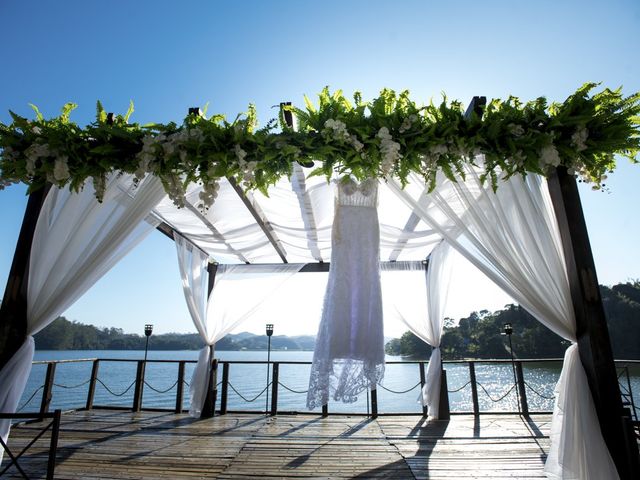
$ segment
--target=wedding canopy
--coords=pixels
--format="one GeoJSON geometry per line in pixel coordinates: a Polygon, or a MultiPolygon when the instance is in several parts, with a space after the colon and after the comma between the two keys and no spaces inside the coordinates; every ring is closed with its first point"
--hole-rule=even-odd
{"type": "MultiPolygon", "coordinates": [[[[530,111],[506,108],[512,118],[487,121],[487,132],[470,134],[470,128],[485,128],[473,114],[467,125],[456,112],[449,125],[436,117],[450,115],[444,108],[432,121],[402,99],[390,101],[388,92],[370,106],[374,123],[393,116],[393,133],[399,135],[432,122],[430,131],[407,136],[402,144],[394,140],[388,127],[376,124],[373,136],[360,123],[369,121],[362,111],[345,107],[341,96],[326,99],[320,115],[308,106],[307,127],[320,121],[312,136],[285,138],[302,146],[281,143],[284,137],[252,135],[246,124],[218,131],[216,124],[189,124],[170,138],[163,134],[143,138],[134,131],[136,173],[128,167],[91,177],[88,170],[69,171],[68,156],[52,154],[54,135],[45,144],[40,136],[49,123],[34,127],[17,119],[19,131],[35,132],[35,142],[17,147],[14,130],[2,131],[4,181],[19,181],[26,172],[34,185],[47,178],[55,184],[43,200],[30,244],[25,343],[0,372],[0,411],[15,411],[33,355],[32,334],[45,327],[156,226],[176,239],[182,282],[191,316],[206,345],[212,345],[247,313],[224,311],[224,295],[216,302],[216,291],[225,288],[225,282],[260,277],[260,273],[291,275],[306,263],[325,264],[331,255],[334,185],[316,174],[319,167],[326,175],[379,178],[380,257],[384,279],[388,272],[411,271],[433,252],[425,293],[427,308],[406,308],[410,300],[391,297],[388,302],[414,333],[435,347],[423,399],[437,417],[440,362],[439,352],[449,247],[458,251],[548,327],[571,343],[557,389],[547,474],[554,478],[617,478],[616,468],[603,438],[587,377],[576,348],[578,337],[567,259],[558,219],[543,172],[567,177],[567,167],[601,183],[609,154],[638,144],[627,133],[635,128],[628,118],[638,107],[620,99],[611,111],[611,95],[597,101],[609,106],[608,116],[624,107],[619,128],[610,134],[610,144],[592,132],[610,132],[613,122],[578,115],[562,135],[553,132],[561,128],[551,122],[544,134],[539,105],[530,111]],[[238,267],[223,267],[209,298],[205,273],[209,261],[238,267]],[[508,130],[510,157],[504,157],[492,126],[508,130]],[[245,142],[266,156],[262,168],[246,161],[245,142]],[[460,130],[454,139],[420,147],[420,140],[441,142],[440,126],[460,130]],[[187,168],[184,179],[173,169],[187,168]],[[205,162],[204,147],[213,148],[205,162]],[[162,161],[149,167],[162,151],[162,161]],[[337,144],[348,153],[334,153],[337,144]],[[314,164],[313,151],[323,159],[314,164]],[[395,112],[387,108],[391,102],[399,108],[395,112]],[[79,193],[69,192],[68,180],[79,193]],[[220,149],[221,137],[230,146],[220,149]],[[303,159],[303,145],[311,152],[303,159]],[[591,131],[594,145],[586,144],[591,131]],[[224,163],[230,154],[235,164],[224,163]],[[43,177],[32,177],[41,168],[43,177]],[[333,113],[345,121],[326,116],[333,113]]],[[[194,392],[194,401],[202,401],[210,362],[205,349],[196,373],[202,388],[194,392]]],[[[110,129],[101,125],[86,139],[74,139],[82,145],[110,129]]],[[[566,104],[572,116],[585,91],[566,104]]],[[[12,296],[20,289],[7,289],[12,296]]]]}

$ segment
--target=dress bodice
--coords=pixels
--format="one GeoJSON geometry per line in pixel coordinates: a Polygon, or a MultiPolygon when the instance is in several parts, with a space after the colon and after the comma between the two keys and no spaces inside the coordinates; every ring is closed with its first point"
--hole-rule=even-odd
{"type": "Polygon", "coordinates": [[[377,191],[378,183],[377,179],[371,178],[365,180],[358,184],[350,177],[344,177],[338,181],[337,196],[336,201],[337,205],[346,206],[356,206],[377,208],[377,191]]]}

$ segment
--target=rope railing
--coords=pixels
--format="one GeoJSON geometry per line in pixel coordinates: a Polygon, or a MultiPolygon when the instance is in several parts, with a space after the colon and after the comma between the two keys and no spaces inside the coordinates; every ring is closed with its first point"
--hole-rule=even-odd
{"type": "Polygon", "coordinates": [[[118,394],[118,393],[113,392],[101,379],[97,378],[96,377],[96,381],[102,385],[110,394],[117,397],[121,397],[123,396],[135,385],[136,381],[134,380],[123,392],[118,394]]]}
{"type": "Polygon", "coordinates": [[[300,391],[292,389],[281,382],[278,382],[278,385],[295,394],[304,394],[308,393],[308,389],[306,390],[300,390],[300,391]]]}
{"type": "Polygon", "coordinates": [[[494,403],[496,403],[501,401],[505,398],[516,388],[516,384],[515,383],[501,396],[497,399],[494,399],[489,393],[485,387],[480,382],[476,382],[477,385],[480,386],[488,398],[494,403]]]}
{"type": "Polygon", "coordinates": [[[471,380],[469,380],[469,381],[460,387],[455,389],[449,390],[447,390],[449,394],[450,393],[456,393],[462,390],[466,387],[471,384],[471,380]]]}
{"type": "MultiPolygon", "coordinates": [[[[42,403],[38,402],[41,411],[47,412],[56,389],[71,390],[89,386],[85,408],[92,409],[95,387],[99,383],[110,396],[117,397],[133,396],[133,409],[138,412],[142,407],[143,390],[149,389],[156,394],[165,395],[173,391],[176,397],[176,406],[170,410],[181,411],[186,386],[187,394],[191,384],[185,377],[184,364],[189,361],[177,360],[180,364],[178,379],[169,386],[163,387],[157,384],[162,383],[161,378],[154,375],[145,380],[144,367],[140,368],[141,361],[122,359],[113,361],[134,361],[139,363],[139,370],[134,381],[124,388],[124,384],[107,385],[111,377],[98,378],[98,363],[104,360],[94,359],[94,368],[90,378],[77,384],[65,383],[54,383],[55,368],[50,368],[47,372],[44,384],[35,389],[17,411],[34,408],[34,399],[38,401],[38,395],[42,395],[42,403]],[[122,386],[124,390],[116,391],[122,386]]],[[[518,405],[521,410],[527,412],[527,394],[535,394],[534,409],[550,410],[548,401],[554,400],[555,396],[547,383],[539,381],[527,382],[520,370],[516,382],[500,382],[507,379],[501,377],[491,381],[490,385],[484,385],[475,379],[474,364],[485,363],[485,360],[467,360],[469,371],[468,381],[450,389],[443,384],[443,388],[449,395],[471,390],[471,400],[474,413],[490,413],[491,407],[479,405],[477,390],[482,390],[491,403],[495,404],[504,400],[516,390],[520,395],[518,405]]],[[[230,387],[235,402],[254,403],[268,391],[273,390],[270,411],[278,413],[278,389],[282,386],[282,393],[287,392],[283,400],[287,404],[285,409],[293,408],[293,397],[287,398],[287,394],[302,395],[309,393],[305,385],[288,385],[278,379],[278,365],[307,365],[311,362],[271,362],[274,375],[271,381],[254,396],[239,391],[243,389],[229,383],[229,367],[235,364],[257,364],[266,362],[252,361],[223,361],[224,370],[222,381],[218,375],[217,388],[221,388],[220,401],[220,411],[227,412],[227,393],[230,387]]],[[[424,373],[421,373],[421,380],[412,385],[399,386],[398,390],[382,385],[378,385],[378,395],[383,394],[404,395],[416,390],[424,381],[424,373]]],[[[628,396],[632,395],[630,382],[624,381],[625,367],[619,368],[618,375],[621,393],[628,396]]],[[[461,413],[469,403],[467,399],[454,399],[456,407],[461,413]]],[[[69,396],[60,391],[62,404],[70,403],[69,396]]],[[[631,412],[640,412],[640,407],[634,404],[632,398],[630,402],[631,412]]],[[[401,363],[419,363],[423,371],[427,362],[389,362],[390,364],[401,363]]],[[[152,394],[148,401],[157,402],[159,397],[154,398],[152,394]]],[[[515,366],[521,368],[521,364],[527,362],[518,360],[515,366]]],[[[375,390],[370,393],[373,402],[375,395],[375,390]]],[[[465,377],[460,378],[456,373],[455,377],[463,382],[465,377]]],[[[464,360],[448,363],[464,363],[464,360]]],[[[495,364],[498,360],[486,361],[495,364]]],[[[60,362],[39,362],[53,364],[60,362]]],[[[241,382],[245,389],[244,378],[241,382]]],[[[172,361],[165,359],[165,364],[172,361]]],[[[64,380],[74,378],[67,376],[64,380]]]]}
{"type": "Polygon", "coordinates": [[[19,412],[25,408],[33,399],[38,392],[44,388],[44,384],[42,385],[40,385],[33,393],[26,402],[25,402],[15,411],[18,412],[19,412]]]}
{"type": "Polygon", "coordinates": [[[60,388],[67,389],[73,389],[81,387],[90,383],[91,379],[86,380],[86,381],[76,385],[67,385],[55,383],[53,385],[60,388]]]}
{"type": "Polygon", "coordinates": [[[150,384],[149,384],[145,379],[144,384],[153,391],[159,394],[164,394],[168,392],[178,385],[178,380],[171,385],[171,386],[164,390],[157,389],[150,384]]]}
{"type": "Polygon", "coordinates": [[[538,391],[527,382],[525,380],[525,385],[534,393],[539,397],[548,400],[553,400],[555,399],[555,395],[549,396],[547,396],[543,394],[538,391]]]}
{"type": "Polygon", "coordinates": [[[421,382],[417,382],[415,385],[410,388],[406,390],[400,391],[395,391],[380,384],[377,386],[384,390],[390,393],[395,394],[405,394],[413,390],[421,384],[421,382]]]}
{"type": "Polygon", "coordinates": [[[228,385],[241,399],[248,403],[251,403],[258,399],[271,385],[271,382],[257,395],[252,399],[249,400],[236,390],[234,386],[229,382],[228,385]]]}

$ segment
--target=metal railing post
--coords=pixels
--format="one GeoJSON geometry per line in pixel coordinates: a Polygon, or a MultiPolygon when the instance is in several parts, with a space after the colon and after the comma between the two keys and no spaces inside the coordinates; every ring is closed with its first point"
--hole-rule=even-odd
{"type": "Polygon", "coordinates": [[[89,386],[87,394],[86,406],[84,407],[88,410],[91,410],[93,408],[93,404],[99,368],[99,359],[95,359],[93,362],[90,380],[89,386]]]}
{"type": "Polygon", "coordinates": [[[143,360],[139,360],[137,363],[137,368],[135,386],[134,396],[133,400],[132,409],[135,412],[139,412],[142,407],[142,402],[144,383],[145,372],[146,362],[143,360]]]}
{"type": "Polygon", "coordinates": [[[377,392],[377,388],[372,388],[374,389],[370,389],[371,401],[371,418],[377,418],[378,416],[378,411],[377,392]]]}
{"type": "Polygon", "coordinates": [[[175,413],[179,414],[182,412],[183,406],[184,378],[185,368],[185,362],[180,360],[178,367],[178,374],[176,396],[175,413]]]}
{"type": "Polygon", "coordinates": [[[441,420],[450,420],[450,408],[448,394],[448,388],[446,370],[443,369],[441,372],[441,385],[439,403],[439,414],[438,418],[441,420]]]}
{"type": "Polygon", "coordinates": [[[527,397],[526,394],[525,384],[522,365],[522,361],[516,361],[517,385],[517,389],[519,390],[520,406],[522,415],[527,415],[529,414],[527,397]]]}
{"type": "Polygon", "coordinates": [[[469,370],[470,382],[472,393],[473,414],[477,416],[479,413],[479,409],[478,396],[476,376],[475,369],[475,362],[468,362],[469,370]]]}
{"type": "Polygon", "coordinates": [[[220,410],[220,414],[226,414],[227,412],[228,393],[229,377],[229,370],[230,366],[228,362],[223,362],[222,382],[221,397],[220,410]]]}
{"type": "Polygon", "coordinates": [[[272,387],[271,410],[271,415],[274,416],[277,414],[278,394],[279,370],[279,362],[273,362],[272,379],[272,387]]]}
{"type": "Polygon", "coordinates": [[[44,386],[41,403],[40,412],[42,414],[47,413],[52,399],[52,390],[54,382],[56,363],[48,363],[47,368],[44,386]]]}

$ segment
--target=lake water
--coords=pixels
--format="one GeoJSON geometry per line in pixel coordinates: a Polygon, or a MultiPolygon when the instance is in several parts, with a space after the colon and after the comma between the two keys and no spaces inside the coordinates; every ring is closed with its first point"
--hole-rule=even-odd
{"type": "MultiPolygon", "coordinates": [[[[383,385],[378,388],[378,409],[380,413],[421,413],[421,406],[417,401],[420,377],[419,365],[410,363],[399,364],[387,363],[383,385]]],[[[514,384],[511,363],[499,364],[476,362],[476,373],[480,411],[517,411],[516,390],[507,393],[514,384]]],[[[267,381],[267,368],[265,364],[231,364],[229,374],[228,410],[264,411],[266,397],[263,391],[267,381]]],[[[101,361],[95,393],[94,405],[131,407],[133,399],[137,362],[117,362],[101,361]]],[[[92,361],[57,364],[51,408],[71,409],[85,406],[92,361]]],[[[523,369],[530,411],[551,411],[553,407],[553,390],[560,372],[560,362],[545,362],[523,363],[523,369]]],[[[146,383],[143,396],[143,408],[175,408],[178,363],[148,363],[146,370],[146,383]]],[[[280,364],[278,411],[306,411],[305,404],[310,365],[296,365],[280,364]]],[[[472,412],[472,400],[468,365],[464,363],[446,363],[451,412],[472,412]]],[[[139,360],[144,358],[144,351],[36,351],[35,360],[86,359],[90,358],[139,360]]],[[[24,412],[39,410],[46,369],[46,364],[35,364],[33,368],[20,404],[20,410],[24,412]]],[[[222,361],[266,361],[266,351],[216,351],[216,357],[222,361]]],[[[362,394],[354,404],[329,403],[329,412],[366,414],[368,410],[367,395],[362,394]]],[[[198,351],[149,351],[148,360],[197,360],[198,351]]],[[[271,360],[278,362],[311,362],[313,352],[276,351],[271,353],[271,360]]],[[[636,404],[640,406],[640,367],[636,365],[632,371],[632,387],[636,404]]],[[[185,380],[190,383],[195,363],[187,363],[185,370],[185,380]]],[[[185,385],[183,408],[189,407],[189,388],[185,385]]],[[[403,361],[402,357],[387,356],[387,362],[403,361]]],[[[219,368],[218,382],[222,379],[222,368],[219,368]]]]}

